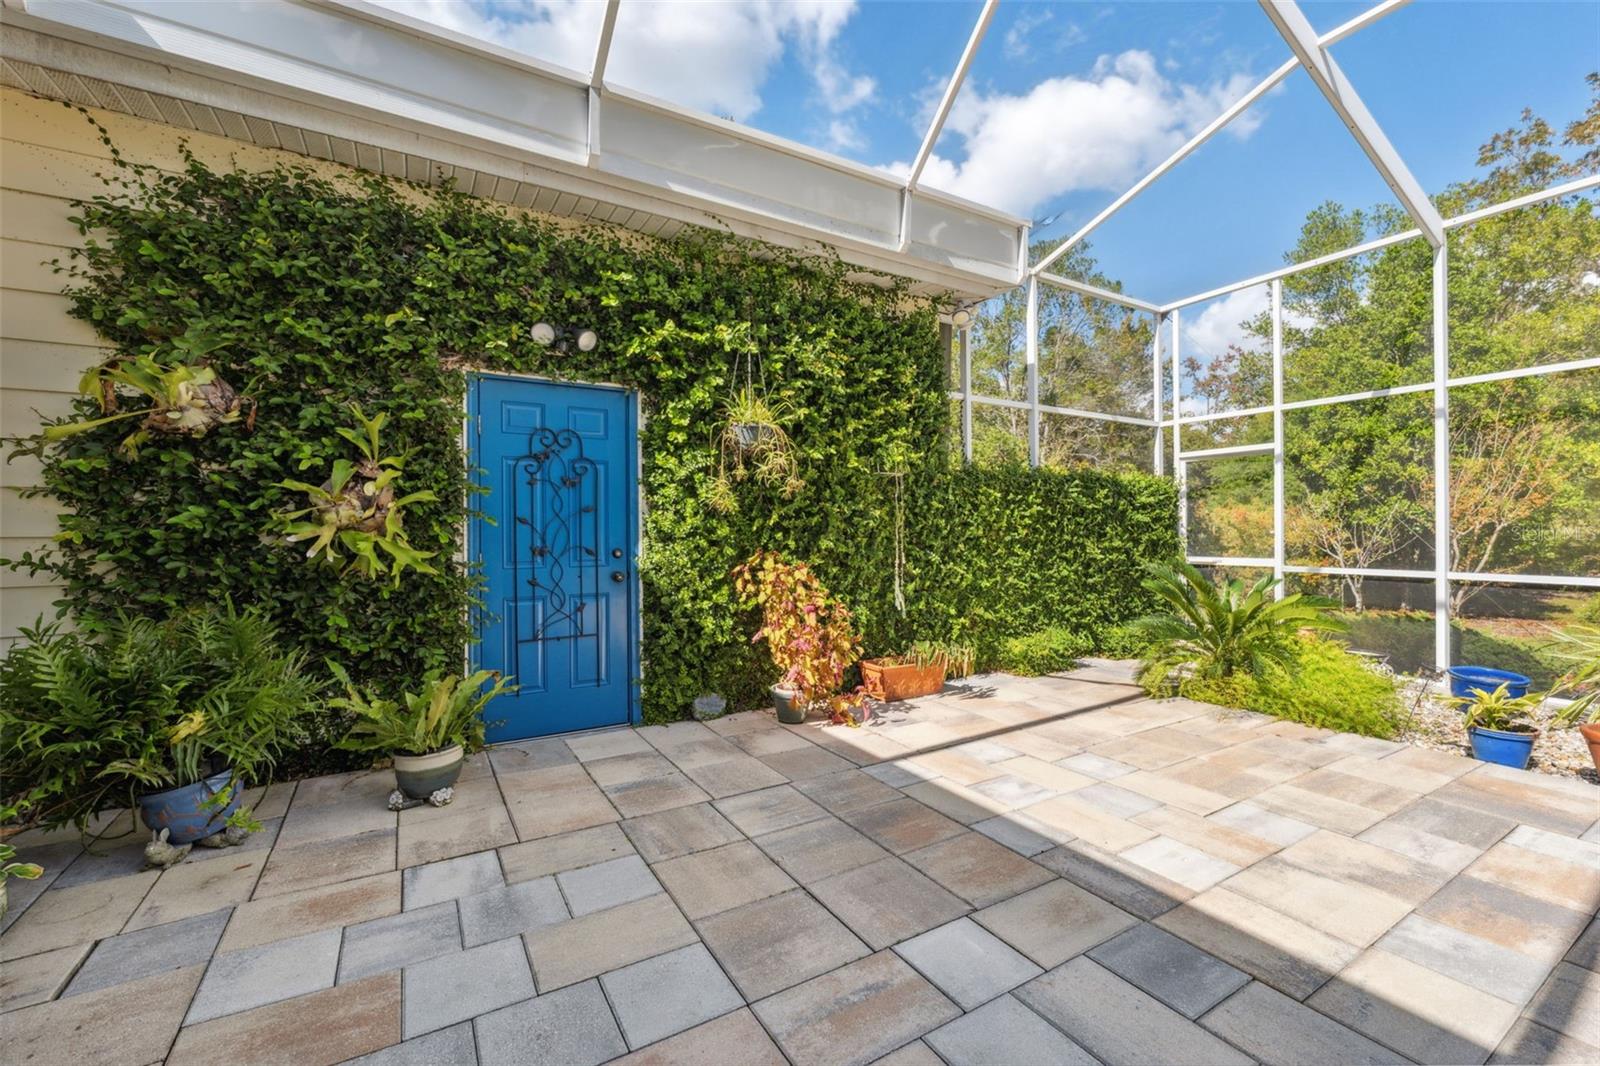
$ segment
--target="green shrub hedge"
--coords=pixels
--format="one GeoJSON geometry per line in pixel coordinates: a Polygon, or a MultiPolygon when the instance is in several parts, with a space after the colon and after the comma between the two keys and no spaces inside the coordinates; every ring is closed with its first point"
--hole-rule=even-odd
{"type": "Polygon", "coordinates": [[[1394,680],[1376,672],[1363,659],[1348,653],[1338,640],[1300,637],[1292,671],[1274,670],[1260,683],[1243,674],[1220,680],[1189,680],[1180,685],[1181,694],[1192,699],[1261,712],[1316,727],[1383,738],[1392,737],[1401,725],[1402,709],[1394,680]]]}
{"type": "Polygon", "coordinates": [[[111,426],[48,446],[23,442],[43,462],[42,492],[63,504],[62,536],[52,551],[12,563],[50,572],[67,587],[64,604],[86,621],[124,609],[152,615],[221,598],[263,607],[313,657],[339,659],[363,684],[412,685],[426,669],[456,664],[471,634],[476,575],[453,561],[458,527],[472,492],[460,439],[465,372],[478,369],[631,385],[643,396],[643,704],[648,721],[683,717],[697,694],[720,691],[735,705],[759,700],[771,669],[734,602],[728,570],[758,547],[809,560],[858,615],[869,654],[895,650],[920,637],[966,640],[990,656],[1006,638],[1061,625],[1084,633],[1143,611],[1139,564],[1175,554],[1175,492],[1166,480],[1093,471],[950,470],[948,383],[934,307],[893,278],[863,284],[854,268],[696,230],[667,242],[597,227],[559,226],[445,189],[428,190],[355,175],[333,181],[293,166],[262,173],[215,171],[193,158],[179,174],[125,164],[76,218],[86,241],[68,268],[73,314],[94,326],[118,353],[171,360],[186,343],[213,337],[212,365],[258,403],[252,428],[225,426],[203,439],[156,438],[132,460],[115,450],[127,427],[111,426]],[[384,450],[408,450],[406,490],[433,489],[440,501],[411,506],[406,528],[416,549],[437,551],[438,575],[407,574],[397,589],[305,563],[298,550],[263,537],[271,513],[297,501],[277,484],[348,450],[336,434],[352,401],[390,415],[384,450]],[[749,480],[738,484],[739,510],[724,516],[706,505],[716,462],[716,413],[753,357],[766,393],[791,404],[803,490],[791,499],[749,480]],[[539,321],[595,328],[602,341],[592,353],[540,348],[527,335],[539,321]],[[895,607],[896,538],[888,469],[905,470],[904,613],[895,607]]]}
{"type": "Polygon", "coordinates": [[[1080,656],[1092,651],[1092,640],[1077,631],[1060,627],[1053,627],[1039,632],[1003,640],[993,668],[1022,676],[1036,676],[1072,669],[1080,656]]]}

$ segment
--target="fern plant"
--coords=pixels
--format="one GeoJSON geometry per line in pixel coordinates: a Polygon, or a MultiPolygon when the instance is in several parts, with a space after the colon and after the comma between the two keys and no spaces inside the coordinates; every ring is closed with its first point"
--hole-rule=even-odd
{"type": "Polygon", "coordinates": [[[359,460],[344,458],[334,460],[328,479],[318,485],[296,480],[283,480],[279,486],[306,493],[309,506],[276,513],[274,521],[290,542],[310,541],[305,557],[339,565],[341,546],[352,556],[344,568],[371,577],[390,572],[396,585],[406,568],[429,574],[438,572],[425,561],[437,554],[412,549],[403,530],[403,513],[409,505],[438,499],[430,489],[396,497],[397,482],[403,471],[406,455],[383,455],[379,437],[388,415],[381,412],[368,419],[357,404],[350,404],[358,427],[339,427],[337,432],[359,450],[359,460]]]}
{"type": "Polygon", "coordinates": [[[782,400],[770,400],[756,392],[749,384],[726,400],[722,411],[724,422],[719,444],[718,472],[707,497],[708,506],[724,514],[737,510],[738,503],[732,484],[750,476],[763,485],[781,488],[786,497],[793,497],[805,484],[799,477],[796,450],[785,428],[796,417],[793,408],[782,400]]]}
{"type": "Polygon", "coordinates": [[[162,621],[121,615],[94,632],[64,631],[56,624],[22,628],[23,639],[0,664],[0,764],[6,767],[6,799],[26,809],[27,821],[48,826],[75,824],[83,829],[95,814],[111,807],[131,807],[138,795],[195,783],[225,768],[233,769],[236,786],[265,781],[279,756],[303,739],[305,720],[320,709],[320,684],[307,672],[303,654],[282,649],[275,626],[261,613],[227,606],[189,610],[162,621]]]}
{"type": "Polygon", "coordinates": [[[1148,642],[1141,680],[1152,693],[1166,687],[1174,676],[1218,681],[1242,674],[1261,681],[1273,669],[1292,670],[1296,659],[1295,637],[1303,631],[1340,631],[1345,624],[1326,613],[1334,602],[1297,593],[1274,599],[1275,578],[1263,577],[1247,587],[1240,579],[1229,579],[1216,586],[1193,566],[1183,561],[1174,566],[1151,564],[1144,585],[1167,609],[1137,620],[1131,625],[1148,642]]]}
{"type": "Polygon", "coordinates": [[[455,674],[441,675],[437,670],[426,674],[418,693],[403,693],[400,701],[361,692],[337,663],[328,664],[348,695],[330,701],[333,707],[349,712],[357,719],[346,736],[335,745],[342,750],[407,755],[426,755],[460,744],[470,752],[484,747],[486,724],[481,713],[490,702],[504,693],[515,691],[515,686],[494,671],[481,670],[462,678],[455,674]],[[493,686],[484,688],[493,679],[493,686]]]}

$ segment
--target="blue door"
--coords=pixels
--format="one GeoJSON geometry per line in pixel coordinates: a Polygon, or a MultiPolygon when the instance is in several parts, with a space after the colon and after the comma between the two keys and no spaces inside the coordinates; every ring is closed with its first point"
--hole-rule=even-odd
{"type": "Polygon", "coordinates": [[[472,379],[469,406],[471,457],[488,492],[477,508],[493,520],[473,519],[469,535],[470,557],[482,566],[487,585],[474,658],[477,664],[514,678],[520,692],[491,703],[490,718],[504,720],[489,730],[490,741],[504,741],[625,723],[634,719],[637,599],[635,583],[636,461],[633,395],[620,389],[480,375],[472,379]]]}

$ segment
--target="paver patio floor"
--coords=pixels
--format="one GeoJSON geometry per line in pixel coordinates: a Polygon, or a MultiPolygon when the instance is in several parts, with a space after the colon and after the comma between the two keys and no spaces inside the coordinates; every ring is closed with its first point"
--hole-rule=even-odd
{"type": "Polygon", "coordinates": [[[1589,785],[1182,701],[1148,701],[1119,664],[1101,663],[1049,678],[980,677],[891,710],[869,727],[781,726],[767,713],[502,746],[471,760],[450,807],[387,813],[390,772],[351,773],[274,787],[258,803],[266,829],[242,849],[202,851],[168,871],[141,871],[142,839],[82,852],[73,835],[19,837],[24,856],[47,866],[40,882],[11,881],[12,911],[0,943],[0,1044],[9,1063],[293,1062],[444,1063],[1049,1063],[1600,1062],[1600,791],[1589,785]]]}

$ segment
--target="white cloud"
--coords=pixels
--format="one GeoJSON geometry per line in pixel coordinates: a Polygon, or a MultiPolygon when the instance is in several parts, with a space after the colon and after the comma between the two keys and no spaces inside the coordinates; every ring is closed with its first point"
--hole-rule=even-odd
{"type": "MultiPolygon", "coordinates": [[[[984,91],[970,83],[958,99],[945,129],[963,141],[964,161],[936,155],[929,160],[924,179],[929,185],[1022,215],[1031,215],[1038,207],[1065,193],[1085,189],[1123,190],[1254,85],[1255,79],[1245,72],[1206,86],[1177,82],[1163,75],[1151,53],[1136,50],[1099,58],[1087,76],[1064,76],[1044,80],[1022,95],[984,91]]],[[[1259,125],[1260,115],[1247,112],[1227,127],[1231,135],[1247,138],[1259,125]]],[[[897,163],[888,168],[903,173],[907,164],[897,163]]]]}
{"type": "MultiPolygon", "coordinates": [[[[744,121],[761,109],[763,85],[789,48],[794,48],[810,74],[820,102],[831,114],[842,114],[872,99],[877,88],[873,78],[848,71],[836,56],[835,41],[855,10],[854,0],[727,0],[711,3],[695,0],[657,0],[622,5],[607,66],[607,80],[690,107],[744,121]]],[[[460,0],[376,0],[385,6],[483,40],[587,73],[593,61],[604,5],[593,0],[525,0],[521,5],[468,3],[460,0]]]]}
{"type": "Polygon", "coordinates": [[[1183,327],[1183,355],[1204,357],[1222,355],[1231,344],[1246,348],[1259,340],[1247,332],[1245,325],[1268,310],[1270,305],[1270,291],[1266,285],[1257,285],[1230,293],[1210,302],[1196,315],[1186,310],[1179,312],[1183,327]]]}
{"type": "Polygon", "coordinates": [[[846,119],[834,119],[829,122],[824,140],[825,147],[836,152],[860,151],[866,147],[866,139],[854,123],[846,119]]]}
{"type": "Polygon", "coordinates": [[[1031,58],[1037,44],[1043,44],[1049,50],[1058,52],[1087,40],[1087,34],[1077,23],[1069,22],[1057,31],[1045,31],[1044,27],[1053,21],[1054,11],[1039,8],[1024,8],[1006,32],[1003,45],[1006,56],[1017,61],[1031,58]]]}

